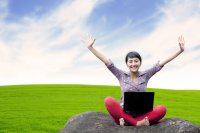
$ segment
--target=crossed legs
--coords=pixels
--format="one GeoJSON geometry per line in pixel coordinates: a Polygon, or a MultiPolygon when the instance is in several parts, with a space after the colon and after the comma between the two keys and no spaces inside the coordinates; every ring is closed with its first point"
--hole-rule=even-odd
{"type": "Polygon", "coordinates": [[[163,118],[166,113],[166,108],[164,106],[160,105],[154,107],[153,110],[153,111],[146,113],[140,116],[134,118],[130,115],[128,113],[124,112],[122,108],[117,101],[113,98],[109,96],[107,97],[106,97],[104,102],[107,109],[109,113],[112,117],[116,124],[120,125],[119,119],[122,118],[127,122],[132,125],[138,125],[139,122],[143,120],[147,120],[145,119],[148,118],[150,124],[152,124],[158,121],[163,118]]]}

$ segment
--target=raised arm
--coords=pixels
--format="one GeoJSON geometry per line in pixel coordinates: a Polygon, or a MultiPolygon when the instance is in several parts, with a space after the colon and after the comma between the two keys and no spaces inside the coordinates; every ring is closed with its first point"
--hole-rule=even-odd
{"type": "Polygon", "coordinates": [[[179,46],[180,48],[178,52],[177,50],[177,52],[173,54],[169,57],[166,59],[162,61],[161,60],[159,64],[162,66],[163,66],[174,59],[183,52],[185,48],[184,45],[185,43],[184,38],[182,35],[178,37],[179,46]]]}
{"type": "Polygon", "coordinates": [[[104,63],[107,64],[109,63],[109,59],[106,57],[100,52],[93,47],[93,45],[96,39],[92,38],[92,36],[91,35],[87,35],[87,36],[83,41],[86,45],[89,50],[98,58],[104,63]]]}

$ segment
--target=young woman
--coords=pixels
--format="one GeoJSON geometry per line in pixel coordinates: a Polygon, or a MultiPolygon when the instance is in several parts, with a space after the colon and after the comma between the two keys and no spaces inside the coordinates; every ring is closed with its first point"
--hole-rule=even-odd
{"type": "Polygon", "coordinates": [[[122,95],[121,99],[119,104],[114,98],[113,98],[109,96],[105,98],[105,105],[109,113],[117,125],[128,125],[143,126],[147,126],[159,121],[159,120],[163,118],[166,113],[166,109],[165,106],[160,105],[154,106],[153,111],[149,112],[137,117],[133,117],[129,114],[123,111],[123,99],[124,92],[131,91],[146,91],[147,84],[150,78],[157,72],[162,69],[163,66],[175,58],[179,55],[184,51],[184,39],[182,36],[178,37],[179,47],[180,47],[178,51],[170,56],[165,60],[157,62],[153,67],[145,71],[139,71],[139,69],[142,63],[142,59],[140,55],[140,54],[135,51],[129,52],[126,56],[125,61],[127,66],[129,70],[129,74],[117,68],[111,60],[106,57],[93,47],[95,41],[96,40],[89,35],[83,41],[91,52],[104,63],[111,72],[115,75],[119,82],[121,87],[122,95]]]}

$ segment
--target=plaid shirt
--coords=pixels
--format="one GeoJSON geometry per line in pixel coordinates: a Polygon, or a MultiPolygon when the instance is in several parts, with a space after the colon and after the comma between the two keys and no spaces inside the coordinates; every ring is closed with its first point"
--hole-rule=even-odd
{"type": "Polygon", "coordinates": [[[106,64],[107,68],[115,75],[119,82],[121,88],[122,96],[120,102],[120,104],[123,108],[124,98],[124,92],[145,92],[146,90],[147,84],[149,80],[156,72],[160,71],[163,66],[160,66],[158,61],[152,68],[151,68],[147,70],[143,71],[139,71],[139,74],[137,79],[136,80],[132,80],[130,74],[130,73],[125,72],[117,68],[111,60],[106,64]]]}

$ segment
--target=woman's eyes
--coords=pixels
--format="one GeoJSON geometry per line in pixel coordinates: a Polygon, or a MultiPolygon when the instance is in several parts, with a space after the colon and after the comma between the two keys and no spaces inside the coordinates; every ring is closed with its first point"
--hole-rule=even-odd
{"type": "Polygon", "coordinates": [[[129,63],[135,62],[136,63],[139,61],[137,60],[133,61],[129,61],[129,63]]]}

